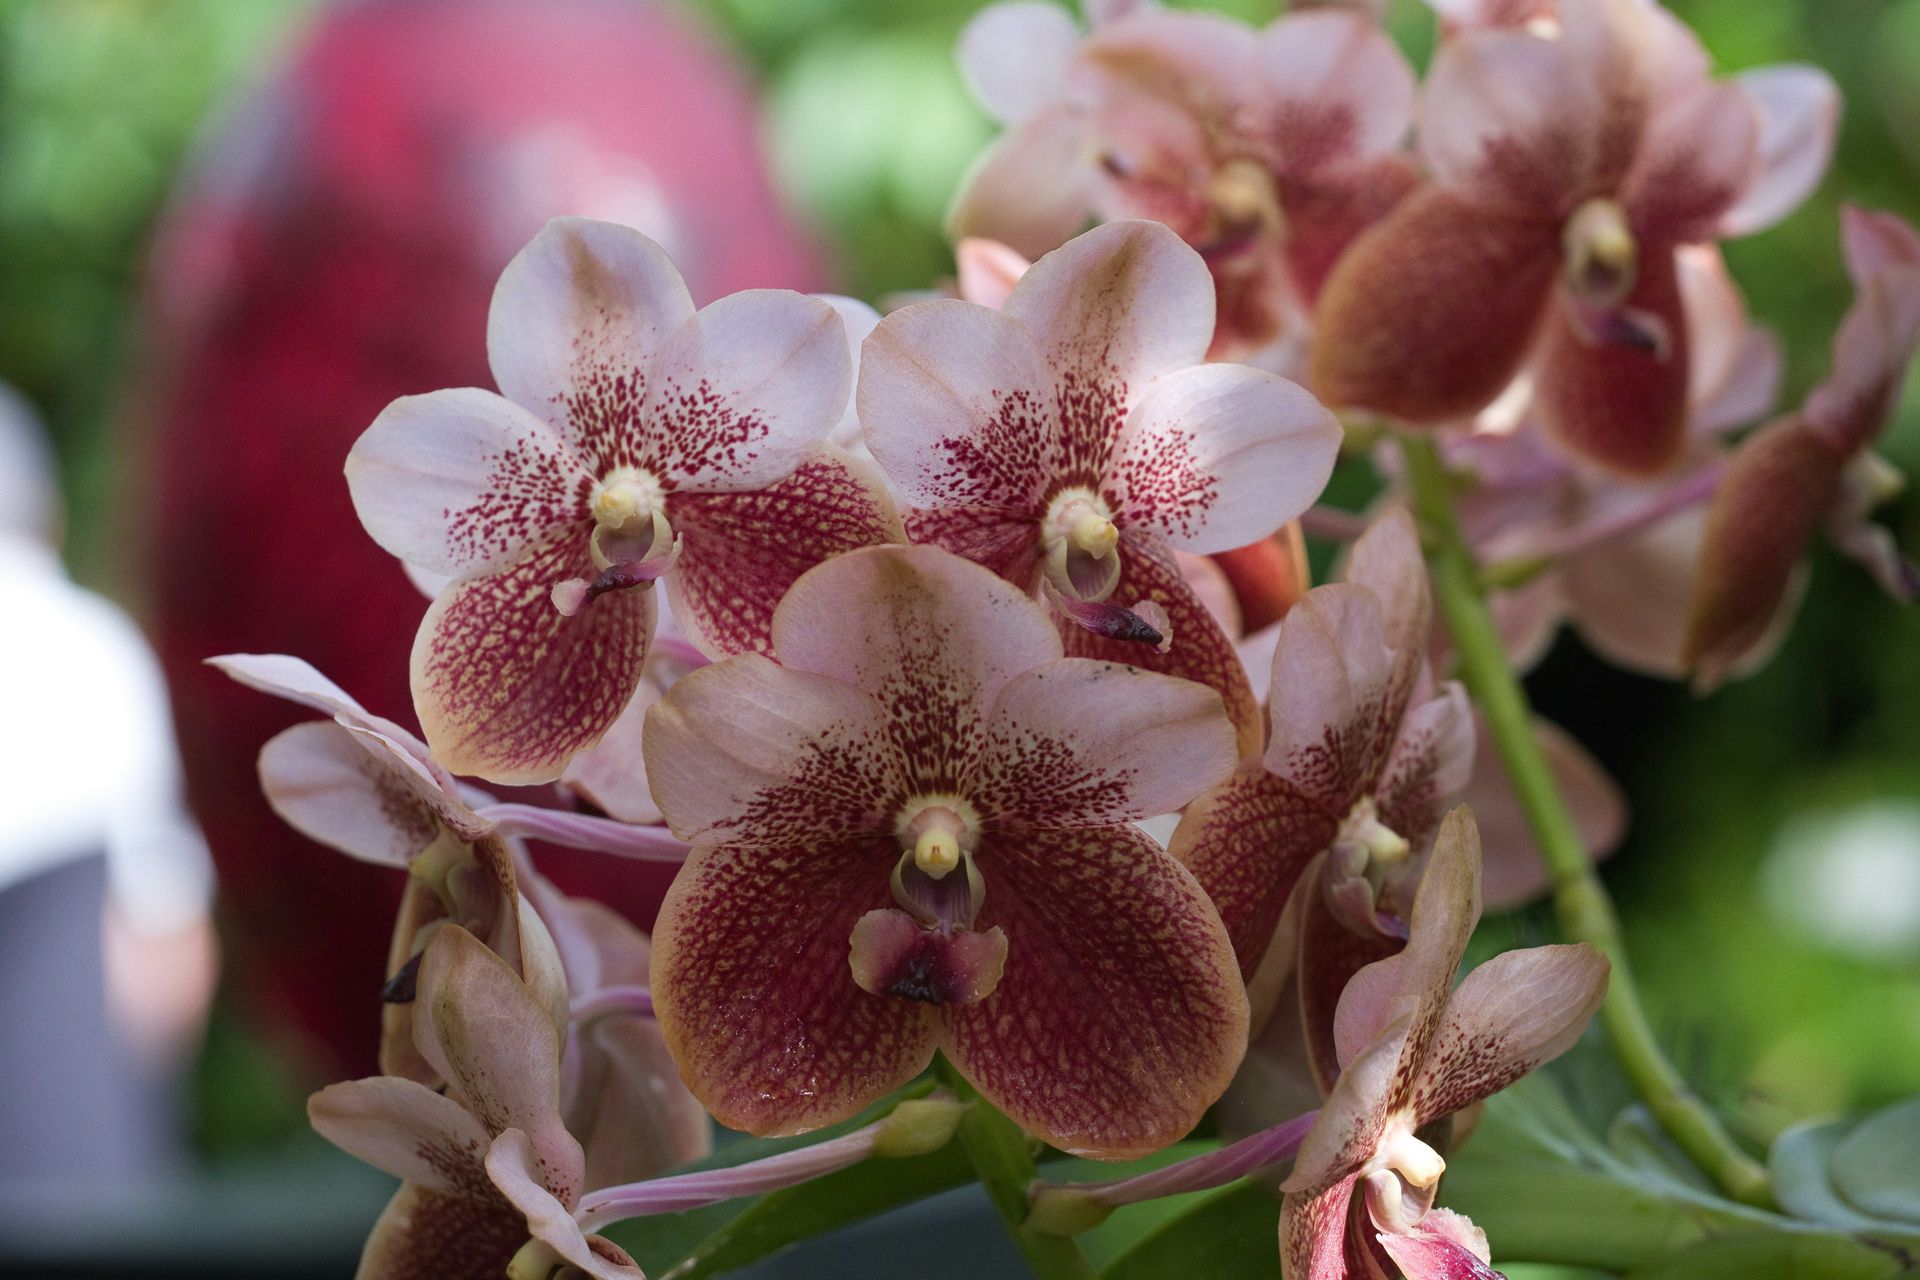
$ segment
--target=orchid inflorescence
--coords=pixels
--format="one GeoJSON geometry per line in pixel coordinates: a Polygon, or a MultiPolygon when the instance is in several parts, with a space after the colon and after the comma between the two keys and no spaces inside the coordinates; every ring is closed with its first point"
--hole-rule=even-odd
{"type": "MultiPolygon", "coordinates": [[[[1019,1234],[1080,1232],[1123,1205],[1277,1171],[1279,1267],[1290,1278],[1492,1275],[1487,1237],[1435,1199],[1465,1111],[1572,1045],[1606,994],[1613,938],[1505,952],[1454,983],[1485,894],[1502,907],[1590,877],[1625,821],[1616,789],[1563,730],[1475,703],[1455,677],[1529,665],[1563,619],[1623,666],[1708,687],[1760,663],[1789,620],[1805,544],[1819,528],[1905,599],[1920,579],[1866,515],[1898,479],[1873,452],[1920,336],[1920,234],[1890,215],[1847,209],[1842,243],[1859,296],[1834,338],[1832,373],[1798,408],[1729,444],[1772,406],[1780,363],[1715,248],[1787,215],[1824,173],[1839,109],[1831,82],[1806,66],[1715,78],[1691,33],[1650,0],[1434,0],[1442,35],[1423,85],[1365,5],[1305,7],[1258,30],[1215,15],[1107,0],[1084,13],[1018,0],[982,12],[960,39],[964,73],[1003,131],[954,201],[957,285],[880,317],[853,300],[754,290],[697,308],[666,252],[633,229],[574,217],[551,221],[500,277],[486,338],[495,384],[396,400],[353,447],[345,475],[366,528],[432,595],[412,651],[417,738],[290,657],[221,658],[231,676],[324,713],[267,743],[259,772],[275,809],[306,835],[407,876],[388,967],[380,1077],[327,1087],[310,1106],[322,1134],[405,1181],[368,1242],[362,1276],[638,1276],[607,1224],[796,1184],[865,1159],[927,1152],[989,1113],[1059,1151],[1105,1160],[1150,1156],[1192,1132],[1221,1098],[1222,1147],[1132,1178],[1035,1182],[1019,1234]],[[603,906],[562,896],[537,870],[530,838],[678,866],[651,938],[603,906]],[[836,1126],[879,1104],[881,1117],[814,1146],[673,1175],[710,1143],[707,1117],[764,1138],[836,1126]],[[1314,508],[1341,454],[1372,442],[1386,490],[1365,517],[1314,508]],[[1533,762],[1585,853],[1569,867],[1531,800],[1518,808],[1488,741],[1513,770],[1533,762]],[[1441,577],[1450,626],[1440,627],[1422,543],[1438,512],[1478,577],[1441,577]],[[1307,589],[1300,528],[1348,543],[1333,581],[1307,589]],[[464,780],[553,787],[539,803],[497,803],[464,780]]],[[[1674,1135],[1695,1156],[1728,1140],[1699,1116],[1674,1135]]]]}

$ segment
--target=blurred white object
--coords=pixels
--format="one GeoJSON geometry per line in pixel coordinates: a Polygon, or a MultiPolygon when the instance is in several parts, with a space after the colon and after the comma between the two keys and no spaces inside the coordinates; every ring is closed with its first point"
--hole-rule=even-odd
{"type": "Polygon", "coordinates": [[[1787,822],[1762,865],[1766,897],[1777,918],[1813,942],[1833,952],[1867,962],[1901,964],[1920,956],[1920,802],[1879,801],[1837,810],[1804,815],[1787,822]]]}
{"type": "Polygon", "coordinates": [[[165,1165],[160,1153],[172,1146],[164,1081],[201,1031],[216,969],[210,918],[213,870],[204,842],[185,809],[166,696],[158,664],[132,621],[113,605],[71,583],[54,546],[61,514],[50,450],[24,404],[0,387],[0,732],[0,1027],[0,1079],[0,1180],[147,1177],[165,1165]]]}

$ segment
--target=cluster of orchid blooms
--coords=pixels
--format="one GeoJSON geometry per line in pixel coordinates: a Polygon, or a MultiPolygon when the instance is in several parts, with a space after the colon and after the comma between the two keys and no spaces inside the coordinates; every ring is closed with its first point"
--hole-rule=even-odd
{"type": "MultiPolygon", "coordinates": [[[[291,657],[221,658],[233,677],[323,713],[266,744],[260,776],[279,813],[307,835],[407,874],[385,993],[382,1076],[322,1089],[310,1110],[326,1137],[405,1181],[368,1243],[362,1276],[639,1276],[599,1228],[945,1143],[966,1106],[993,1106],[1051,1148],[1106,1159],[1144,1157],[1185,1136],[1217,1102],[1240,1141],[1133,1179],[1033,1187],[1030,1225],[1071,1234],[1119,1206],[1290,1165],[1280,1217],[1280,1268],[1288,1278],[1491,1276],[1486,1237],[1435,1201],[1453,1116],[1569,1047],[1604,998],[1608,961],[1584,943],[1507,952],[1453,983],[1483,897],[1512,906],[1548,883],[1451,667],[1388,426],[1436,437],[1512,663],[1526,666],[1563,619],[1624,666],[1708,684],[1754,665],[1786,622],[1805,545],[1818,527],[1905,597],[1920,581],[1864,516],[1895,480],[1871,450],[1920,335],[1920,235],[1888,215],[1848,210],[1842,246],[1859,293],[1835,340],[1832,372],[1799,408],[1728,444],[1773,403],[1779,353],[1748,317],[1714,245],[1790,212],[1823,174],[1838,109],[1830,82],[1798,66],[1715,80],[1693,36],[1649,0],[1435,0],[1443,35],[1424,85],[1364,7],[1309,7],[1258,30],[1215,15],[1088,0],[1087,27],[1049,3],[1002,3],[966,29],[961,64],[1003,133],[956,199],[957,285],[880,317],[856,301],[752,290],[696,310],[674,264],[638,231],[576,218],[551,222],[501,276],[486,340],[497,391],[453,389],[397,400],[361,437],[345,467],[363,523],[433,597],[411,655],[419,740],[291,657]],[[652,935],[541,878],[526,837],[681,865],[652,935]],[[708,1148],[707,1118],[762,1136],[835,1125],[920,1078],[939,1054],[965,1087],[916,1096],[850,1135],[729,1168],[667,1173],[708,1148]],[[1346,442],[1374,447],[1387,492],[1367,518],[1314,507],[1346,442]],[[1301,528],[1349,543],[1336,581],[1307,589],[1301,528]],[[462,779],[557,786],[547,806],[495,802],[462,779]]],[[[1539,738],[1595,856],[1619,835],[1620,800],[1576,744],[1544,723],[1539,738]]]]}

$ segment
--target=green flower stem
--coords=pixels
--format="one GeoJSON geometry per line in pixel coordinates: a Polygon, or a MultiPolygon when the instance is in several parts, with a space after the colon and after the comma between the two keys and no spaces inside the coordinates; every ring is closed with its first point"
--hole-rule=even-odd
{"type": "Polygon", "coordinates": [[[958,1097],[972,1102],[958,1129],[958,1139],[990,1200],[1035,1276],[1042,1280],[1096,1280],[1097,1273],[1072,1238],[1040,1232],[1025,1223],[1029,1212],[1029,1189],[1037,1173],[1030,1141],[1014,1122],[986,1101],[942,1059],[938,1067],[944,1082],[958,1097]]]}
{"type": "Polygon", "coordinates": [[[1483,714],[1551,877],[1556,913],[1567,936],[1593,945],[1609,958],[1613,970],[1601,1016],[1620,1064],[1658,1122],[1688,1156],[1734,1200],[1758,1207],[1774,1206],[1767,1171],[1741,1148],[1663,1054],[1643,1008],[1625,951],[1616,911],[1591,862],[1534,736],[1530,706],[1502,648],[1487,607],[1479,572],[1452,510],[1451,480],[1431,439],[1406,435],[1401,448],[1416,510],[1425,534],[1438,597],[1459,658],[1460,673],[1483,714]]]}

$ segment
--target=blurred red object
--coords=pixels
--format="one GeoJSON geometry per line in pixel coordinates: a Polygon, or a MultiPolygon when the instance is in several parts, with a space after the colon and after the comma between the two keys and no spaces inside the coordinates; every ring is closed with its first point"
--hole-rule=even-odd
{"type": "MultiPolygon", "coordinates": [[[[153,250],[149,365],[135,401],[153,474],[149,586],[192,796],[218,865],[230,970],[254,1008],[296,1040],[305,1065],[330,1077],[371,1068],[396,877],[300,839],[263,804],[253,770],[258,748],[298,715],[200,664],[215,653],[280,651],[304,656],[379,713],[411,721],[406,659],[424,600],[358,526],[340,470],[350,444],[391,398],[441,387],[492,384],[485,360],[485,311],[498,270],[550,215],[577,213],[629,222],[663,242],[682,267],[698,302],[747,287],[818,288],[819,260],[782,211],[765,172],[750,89],[732,60],[680,14],[635,0],[376,0],[324,11],[278,72],[224,119],[183,181],[153,250]]],[[[569,891],[599,897],[648,923],[666,880],[659,870],[561,852],[541,861],[569,891]]]]}

